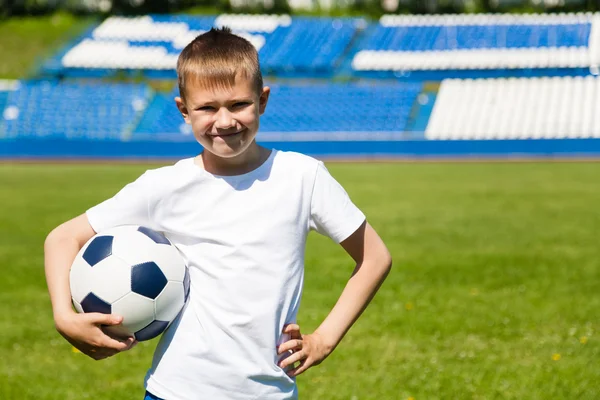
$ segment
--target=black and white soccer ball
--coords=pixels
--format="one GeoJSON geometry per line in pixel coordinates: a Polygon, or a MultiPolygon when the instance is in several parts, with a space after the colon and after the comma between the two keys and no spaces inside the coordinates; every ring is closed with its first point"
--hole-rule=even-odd
{"type": "Polygon", "coordinates": [[[109,328],[113,333],[135,337],[139,341],[149,340],[161,334],[177,316],[184,306],[189,294],[189,275],[185,260],[176,247],[162,234],[146,227],[131,225],[124,225],[98,233],[85,244],[76,256],[70,271],[70,287],[74,306],[78,312],[95,312],[121,315],[124,319],[119,326],[109,328]]]}

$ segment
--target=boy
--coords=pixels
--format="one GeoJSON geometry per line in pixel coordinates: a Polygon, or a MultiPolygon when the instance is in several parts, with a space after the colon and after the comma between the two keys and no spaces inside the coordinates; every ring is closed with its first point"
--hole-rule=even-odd
{"type": "Polygon", "coordinates": [[[256,50],[250,43],[224,28],[212,30],[199,36],[182,51],[177,66],[180,97],[175,99],[178,108],[204,150],[198,157],[182,160],[171,166],[147,171],[113,197],[54,229],[45,241],[45,269],[57,330],[73,345],[92,358],[101,359],[131,348],[136,343],[132,338],[122,339],[107,336],[101,326],[120,324],[121,316],[99,314],[77,314],[72,310],[68,277],[70,266],[77,252],[95,233],[117,225],[133,224],[146,226],[164,233],[181,251],[190,268],[191,286],[189,301],[181,314],[162,336],[145,380],[147,399],[187,400],[192,399],[297,399],[296,376],[322,361],[331,353],[374,295],[392,266],[388,250],[340,185],[330,175],[321,162],[297,153],[272,150],[259,146],[254,140],[269,97],[269,88],[263,86],[256,50]],[[295,322],[301,296],[305,243],[309,230],[315,230],[337,241],[358,264],[332,311],[313,334],[303,334],[295,322]]]}

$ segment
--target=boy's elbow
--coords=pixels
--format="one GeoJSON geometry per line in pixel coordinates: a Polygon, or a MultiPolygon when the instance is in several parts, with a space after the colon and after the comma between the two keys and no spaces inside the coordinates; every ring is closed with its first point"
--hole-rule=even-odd
{"type": "Polygon", "coordinates": [[[61,224],[48,233],[44,242],[44,251],[46,252],[53,248],[58,246],[65,242],[68,242],[76,240],[76,236],[71,232],[65,224],[61,224]]]}
{"type": "Polygon", "coordinates": [[[377,265],[379,266],[379,270],[382,277],[385,278],[389,273],[391,269],[392,265],[392,257],[390,253],[387,249],[385,249],[379,254],[377,265]]]}
{"type": "Polygon", "coordinates": [[[46,237],[44,243],[44,252],[47,253],[52,249],[56,247],[63,241],[66,239],[66,233],[62,230],[60,226],[50,231],[46,237]]]}
{"type": "Polygon", "coordinates": [[[44,244],[44,248],[46,249],[49,247],[59,239],[60,235],[60,232],[59,228],[61,227],[56,227],[48,233],[45,239],[44,244]]]}
{"type": "Polygon", "coordinates": [[[382,263],[386,275],[389,273],[392,267],[393,262],[392,257],[390,252],[386,250],[385,254],[383,258],[382,263]]]}
{"type": "Polygon", "coordinates": [[[95,232],[90,225],[85,215],[81,215],[58,226],[47,234],[44,244],[44,248],[47,249],[53,247],[62,242],[74,242],[78,244],[80,248],[93,236],[95,235],[95,232]]]}

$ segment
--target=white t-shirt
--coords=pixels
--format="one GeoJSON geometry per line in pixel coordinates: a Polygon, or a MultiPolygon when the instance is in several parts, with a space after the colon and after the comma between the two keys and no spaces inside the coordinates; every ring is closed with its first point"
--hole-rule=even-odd
{"type": "Polygon", "coordinates": [[[267,161],[255,170],[239,176],[216,176],[195,165],[193,158],[181,160],[174,165],[147,171],[113,197],[87,211],[87,217],[96,233],[118,225],[133,224],[146,226],[164,233],[181,252],[189,265],[191,284],[189,301],[180,316],[162,336],[145,380],[147,390],[159,397],[169,400],[296,399],[297,385],[278,365],[276,346],[284,340],[281,333],[285,324],[295,322],[302,293],[306,237],[310,230],[315,230],[339,243],[356,231],[365,220],[365,216],[351,201],[346,192],[328,172],[322,162],[297,153],[273,150],[267,161]]]}

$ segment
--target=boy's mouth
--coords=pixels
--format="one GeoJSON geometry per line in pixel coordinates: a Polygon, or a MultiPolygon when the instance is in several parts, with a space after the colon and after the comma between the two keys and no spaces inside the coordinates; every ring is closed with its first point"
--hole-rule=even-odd
{"type": "Polygon", "coordinates": [[[209,136],[214,137],[228,138],[231,137],[236,136],[244,132],[245,130],[246,129],[241,129],[243,130],[233,132],[223,133],[213,134],[209,134],[209,136]]]}

